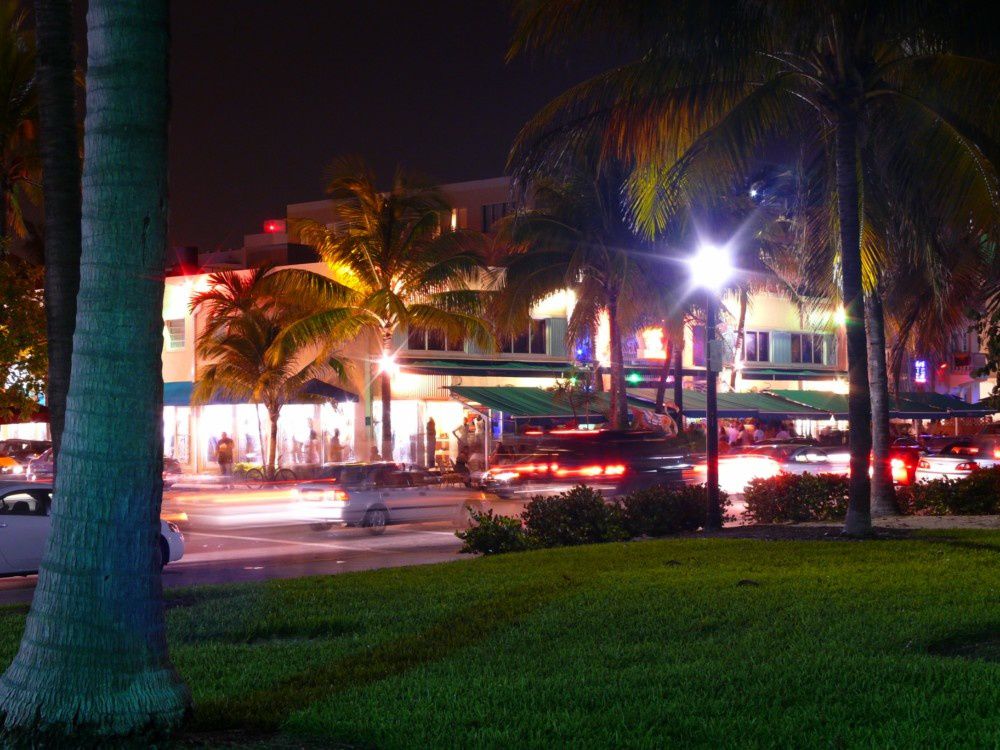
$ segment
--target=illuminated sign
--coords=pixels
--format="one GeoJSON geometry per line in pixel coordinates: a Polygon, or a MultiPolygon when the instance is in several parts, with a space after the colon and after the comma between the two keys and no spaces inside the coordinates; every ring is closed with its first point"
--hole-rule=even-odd
{"type": "Polygon", "coordinates": [[[918,384],[927,384],[927,364],[926,360],[915,360],[914,365],[914,382],[918,384]]]}

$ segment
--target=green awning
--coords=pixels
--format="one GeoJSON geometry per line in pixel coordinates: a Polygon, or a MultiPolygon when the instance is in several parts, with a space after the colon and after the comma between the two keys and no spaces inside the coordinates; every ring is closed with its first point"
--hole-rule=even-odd
{"type": "Polygon", "coordinates": [[[791,381],[802,380],[827,380],[839,377],[846,377],[847,373],[843,371],[835,370],[797,369],[767,368],[756,368],[745,366],[740,375],[745,380],[757,380],[778,381],[787,380],[791,381]]]}
{"type": "MultiPolygon", "coordinates": [[[[507,416],[517,419],[540,418],[573,419],[575,414],[577,420],[586,417],[595,422],[603,422],[609,407],[608,393],[594,394],[589,400],[577,399],[572,406],[566,395],[536,387],[498,386],[450,386],[448,389],[454,397],[466,402],[502,412],[507,416]]],[[[629,404],[647,409],[649,405],[639,399],[629,397],[629,404]]]]}
{"type": "Polygon", "coordinates": [[[907,392],[900,395],[909,401],[925,405],[935,409],[947,412],[950,417],[977,417],[986,416],[997,413],[1000,409],[992,408],[991,404],[982,402],[975,404],[968,403],[953,395],[933,392],[907,392]]]}
{"type": "Polygon", "coordinates": [[[546,362],[532,361],[488,360],[479,359],[473,360],[444,360],[436,359],[404,358],[399,361],[401,370],[408,373],[430,375],[457,375],[511,377],[562,377],[569,374],[573,369],[572,363],[561,361],[546,362]]]}
{"type": "MultiPolygon", "coordinates": [[[[311,396],[328,399],[337,402],[358,402],[358,396],[334,385],[315,379],[307,382],[303,390],[304,396],[301,400],[293,400],[293,402],[312,403],[315,399],[307,398],[311,396]]],[[[164,383],[164,406],[190,406],[194,383],[190,381],[173,381],[164,383]]],[[[236,399],[217,395],[210,400],[209,405],[233,405],[243,403],[236,399]]]]}
{"type": "Polygon", "coordinates": [[[827,418],[833,416],[838,419],[847,419],[847,399],[846,395],[825,391],[799,390],[781,390],[773,389],[766,392],[783,400],[808,407],[822,413],[827,418]]]}
{"type": "MultiPolygon", "coordinates": [[[[766,393],[740,393],[726,392],[717,395],[719,416],[723,418],[759,418],[767,420],[792,419],[828,419],[829,415],[805,405],[788,401],[766,393]]],[[[706,397],[704,392],[685,389],[683,395],[683,412],[686,417],[697,419],[706,417],[706,397]]],[[[655,389],[629,389],[629,393],[651,404],[655,402],[655,389]]],[[[672,400],[672,390],[668,389],[666,396],[668,401],[672,400]]]]}
{"type": "MultiPolygon", "coordinates": [[[[758,416],[757,410],[742,401],[730,398],[740,394],[718,394],[717,400],[719,417],[726,418],[749,418],[758,416]]],[[[682,409],[685,417],[695,419],[706,418],[706,394],[700,391],[684,389],[682,409]]],[[[656,389],[648,388],[627,389],[630,395],[642,401],[645,408],[650,408],[655,402],[656,389]]],[[[672,389],[668,388],[665,395],[667,402],[673,402],[672,389]]]]}
{"type": "MultiPolygon", "coordinates": [[[[933,404],[930,399],[917,398],[932,394],[903,393],[890,398],[890,417],[900,419],[936,419],[967,415],[972,417],[980,412],[974,411],[970,414],[953,414],[948,411],[945,401],[937,400],[933,404]]],[[[770,390],[769,393],[786,400],[805,405],[840,419],[847,419],[848,413],[847,395],[823,391],[799,390],[770,390]]],[[[949,399],[948,403],[954,404],[949,397],[944,397],[949,399]]],[[[960,404],[965,403],[954,399],[960,404]]]]}

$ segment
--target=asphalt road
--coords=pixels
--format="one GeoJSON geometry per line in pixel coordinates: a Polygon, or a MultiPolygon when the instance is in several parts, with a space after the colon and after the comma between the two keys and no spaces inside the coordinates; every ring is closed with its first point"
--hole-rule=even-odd
{"type": "MultiPolygon", "coordinates": [[[[352,571],[435,563],[462,559],[454,522],[433,522],[390,525],[382,535],[374,535],[361,528],[340,528],[318,531],[300,523],[287,525],[263,523],[258,518],[254,525],[241,525],[236,519],[245,517],[241,511],[254,504],[241,502],[236,492],[228,494],[212,492],[211,497],[176,494],[164,499],[164,516],[186,509],[190,511],[206,500],[214,502],[228,514],[235,503],[240,510],[228,517],[225,525],[200,524],[192,520],[180,521],[187,543],[182,560],[167,565],[163,572],[164,587],[171,588],[335,574],[352,571]]],[[[0,579],[0,605],[31,601],[37,577],[33,575],[0,579]]],[[[509,501],[490,499],[482,506],[501,514],[514,515],[520,513],[528,495],[509,501]]],[[[739,514],[744,510],[742,502],[736,502],[729,512],[739,514]]],[[[469,491],[469,499],[484,498],[481,494],[469,491]]]]}
{"type": "MultiPolygon", "coordinates": [[[[461,542],[455,535],[456,525],[449,522],[437,522],[391,525],[379,536],[360,528],[334,528],[323,531],[312,530],[307,525],[244,526],[232,525],[219,529],[182,523],[186,546],[182,560],[167,565],[163,572],[163,584],[168,588],[335,574],[352,571],[433,563],[462,559],[459,553],[461,542]]],[[[0,604],[28,602],[32,597],[37,578],[33,575],[0,579],[0,604]]],[[[517,514],[524,505],[512,502],[489,503],[498,513],[517,514]]]]}

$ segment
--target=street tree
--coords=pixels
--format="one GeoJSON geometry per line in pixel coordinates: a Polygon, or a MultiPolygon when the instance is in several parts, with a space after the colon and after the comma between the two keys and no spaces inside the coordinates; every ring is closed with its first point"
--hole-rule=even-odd
{"type": "MultiPolygon", "coordinates": [[[[40,172],[37,147],[38,121],[35,44],[34,35],[27,29],[27,13],[17,0],[0,0],[0,238],[23,237],[27,234],[24,209],[30,204],[37,204],[40,198],[39,183],[40,172]]],[[[0,252],[10,248],[0,247],[0,252]]]]}
{"type": "Polygon", "coordinates": [[[621,197],[621,185],[606,171],[601,175],[591,175],[581,168],[571,168],[556,176],[538,180],[529,187],[534,207],[503,218],[497,236],[506,246],[506,256],[502,264],[498,319],[503,330],[525,329],[533,306],[559,290],[572,289],[577,297],[568,323],[568,340],[575,341],[590,335],[603,313],[608,319],[610,358],[610,423],[614,429],[626,428],[628,419],[627,397],[624,367],[624,339],[644,323],[651,324],[660,320],[653,312],[665,290],[656,290],[651,283],[651,261],[639,252],[642,244],[629,227],[621,197]]]}
{"type": "Polygon", "coordinates": [[[270,289],[285,298],[309,300],[321,310],[289,325],[276,343],[275,351],[292,350],[331,339],[343,342],[364,334],[380,351],[378,376],[381,406],[381,456],[390,461],[393,453],[391,413],[394,333],[412,328],[440,331],[456,340],[470,339],[487,348],[494,342],[490,324],[484,317],[489,293],[481,288],[486,265],[481,237],[477,233],[449,228],[450,206],[438,188],[401,168],[397,170],[388,191],[378,190],[375,175],[363,159],[343,156],[332,163],[327,191],[332,200],[333,228],[307,220],[292,228],[301,240],[314,246],[330,269],[330,277],[299,269],[282,269],[268,277],[270,289]]]}
{"type": "Polygon", "coordinates": [[[34,746],[107,746],[129,742],[148,745],[177,728],[189,709],[189,694],[168,660],[158,538],[162,484],[162,310],[167,216],[168,4],[163,0],[91,0],[88,7],[88,75],[83,183],[81,280],[65,432],[51,511],[51,528],[19,651],[0,681],[0,713],[7,743],[21,741],[34,746]]]}
{"type": "Polygon", "coordinates": [[[45,392],[47,361],[44,306],[41,293],[42,269],[13,256],[0,257],[0,423],[9,419],[26,420],[36,411],[40,395],[45,392]]]}
{"type": "Polygon", "coordinates": [[[39,131],[39,148],[42,171],[42,190],[44,201],[44,290],[48,348],[48,374],[47,403],[50,420],[50,432],[56,460],[60,451],[69,383],[77,296],[80,280],[81,230],[81,167],[75,96],[76,88],[73,48],[73,16],[71,0],[34,0],[34,15],[37,44],[35,87],[37,91],[39,131]]]}
{"type": "Polygon", "coordinates": [[[996,232],[997,174],[982,150],[1000,128],[996,92],[1000,86],[1000,69],[988,57],[994,43],[986,31],[967,19],[990,16],[990,6],[976,1],[958,13],[948,4],[896,0],[876,4],[857,0],[833,0],[823,3],[633,3],[626,6],[594,0],[522,0],[515,6],[518,25],[511,53],[544,49],[551,53],[595,37],[637,53],[633,60],[572,88],[541,111],[520,134],[516,148],[537,169],[578,149],[628,159],[634,166],[632,196],[641,229],[655,235],[692,204],[709,204],[749,178],[756,162],[776,146],[827,143],[831,165],[827,196],[838,261],[840,297],[844,300],[849,370],[850,502],[844,530],[851,535],[871,532],[868,466],[872,444],[862,267],[863,218],[867,201],[866,167],[883,170],[907,211],[934,204],[936,214],[960,217],[986,233],[996,232]]]}
{"type": "MultiPolygon", "coordinates": [[[[202,309],[207,315],[206,324],[197,341],[198,359],[205,363],[200,369],[192,396],[192,403],[208,403],[215,397],[228,398],[241,403],[263,404],[267,412],[269,428],[267,446],[266,477],[274,477],[276,469],[279,418],[283,406],[306,395],[305,388],[310,380],[344,376],[343,363],[331,354],[339,342],[331,339],[305,344],[296,349],[276,344],[285,328],[313,312],[296,299],[272,299],[262,291],[262,283],[269,271],[266,267],[245,272],[225,271],[212,274],[208,278],[209,289],[192,296],[191,309],[202,309]]],[[[261,446],[266,445],[261,434],[261,446]]]]}

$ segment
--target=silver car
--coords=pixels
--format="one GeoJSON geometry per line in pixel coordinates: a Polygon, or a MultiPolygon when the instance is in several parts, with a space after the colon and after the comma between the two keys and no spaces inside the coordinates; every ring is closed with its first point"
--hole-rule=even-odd
{"type": "Polygon", "coordinates": [[[484,506],[485,494],[464,488],[414,483],[410,472],[385,464],[348,466],[334,480],[302,483],[294,491],[298,507],[294,515],[307,522],[316,530],[325,530],[337,526],[365,527],[371,534],[382,534],[389,524],[444,521],[467,526],[471,511],[478,511],[484,506]]]}
{"type": "MultiPolygon", "coordinates": [[[[0,576],[23,575],[37,572],[51,527],[50,511],[52,487],[49,483],[14,481],[0,481],[0,576]]],[[[161,520],[159,546],[161,565],[181,559],[184,553],[185,542],[183,535],[175,524],[161,520]]]]}

